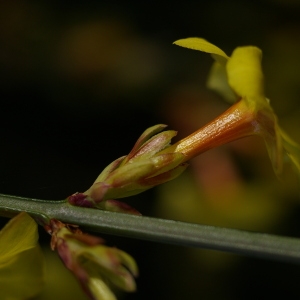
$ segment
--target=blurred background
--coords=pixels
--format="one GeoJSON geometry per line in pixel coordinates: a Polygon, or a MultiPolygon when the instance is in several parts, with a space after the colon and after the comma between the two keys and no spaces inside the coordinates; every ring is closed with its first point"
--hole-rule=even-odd
{"type": "MultiPolygon", "coordinates": [[[[221,98],[206,89],[205,83],[212,61],[209,55],[171,45],[177,39],[196,36],[203,37],[221,48],[229,55],[236,46],[255,45],[262,49],[266,91],[284,129],[299,143],[300,113],[300,1],[271,0],[151,1],[128,2],[122,1],[57,1],[1,0],[0,5],[0,106],[1,117],[0,193],[34,198],[60,200],[78,191],[82,192],[87,189],[105,166],[115,159],[128,153],[138,137],[146,128],[159,123],[168,124],[170,129],[178,130],[178,139],[190,134],[225,110],[228,106],[221,98]]],[[[280,181],[275,177],[262,140],[256,138],[247,138],[210,151],[192,160],[189,169],[175,181],[125,200],[145,215],[197,223],[291,236],[300,237],[299,181],[291,168],[287,168],[280,181]]],[[[120,294],[120,299],[260,299],[273,296],[289,298],[300,296],[299,287],[300,266],[296,265],[244,257],[213,251],[180,247],[103,235],[109,245],[121,248],[134,256],[140,267],[140,276],[137,281],[138,291],[134,294],[120,294]]],[[[59,260],[45,249],[47,261],[47,285],[43,295],[36,299],[85,299],[76,288],[76,283],[62,267],[59,260]]],[[[49,237],[40,229],[41,242],[47,250],[49,237]]],[[[8,221],[1,218],[1,225],[8,221]]]]}

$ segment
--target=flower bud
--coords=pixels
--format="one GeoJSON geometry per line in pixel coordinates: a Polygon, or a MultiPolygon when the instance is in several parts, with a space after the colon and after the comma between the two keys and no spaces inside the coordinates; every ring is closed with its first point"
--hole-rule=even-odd
{"type": "Polygon", "coordinates": [[[128,292],[133,292],[136,288],[134,277],[138,276],[138,268],[133,258],[123,251],[116,248],[105,246],[103,240],[100,238],[82,233],[80,229],[75,225],[65,224],[52,218],[49,225],[45,225],[45,229],[52,235],[51,244],[52,250],[56,250],[66,267],[76,276],[87,295],[92,299],[107,300],[116,299],[110,287],[115,287],[128,292]]]}
{"type": "Polygon", "coordinates": [[[186,169],[187,165],[185,162],[186,158],[184,154],[178,152],[174,153],[159,153],[163,150],[169,147],[171,139],[177,134],[172,130],[160,132],[167,126],[161,124],[149,128],[140,136],[133,148],[127,156],[120,157],[105,168],[90,188],[85,193],[77,193],[69,197],[68,200],[71,204],[79,206],[92,207],[130,213],[138,214],[138,212],[126,205],[118,201],[112,201],[111,199],[127,197],[140,193],[153,187],[173,179],[179,175],[186,169]]]}

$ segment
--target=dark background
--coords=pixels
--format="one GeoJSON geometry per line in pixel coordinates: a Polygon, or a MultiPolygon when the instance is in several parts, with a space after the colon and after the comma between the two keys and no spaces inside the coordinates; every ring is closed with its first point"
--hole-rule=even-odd
{"type": "MultiPolygon", "coordinates": [[[[221,47],[229,54],[238,45],[254,44],[263,49],[266,59],[266,69],[272,79],[275,73],[285,78],[292,73],[295,82],[289,79],[276,82],[267,81],[266,85],[273,98],[281,93],[289,97],[274,103],[275,108],[290,127],[296,128],[293,137],[297,138],[299,90],[299,73],[293,73],[293,65],[299,65],[299,57],[294,53],[299,46],[300,22],[298,1],[150,1],[146,2],[104,1],[6,1],[0,2],[0,135],[1,139],[0,162],[0,193],[42,199],[62,200],[76,191],[85,191],[105,166],[115,159],[129,152],[138,136],[148,127],[158,123],[171,123],[172,127],[181,125],[168,113],[174,109],[169,95],[175,93],[179,86],[199,84],[204,90],[211,59],[197,52],[186,50],[172,45],[173,41],[184,37],[201,36],[221,47]],[[292,66],[291,70],[280,70],[280,62],[284,65],[286,60],[292,66]],[[291,97],[286,91],[292,91],[291,97]]],[[[200,267],[188,258],[185,248],[106,236],[107,243],[128,251],[135,257],[140,267],[137,293],[124,296],[129,299],[257,299],[265,297],[299,297],[298,282],[300,268],[296,265],[251,258],[241,258],[223,268],[215,268],[208,265],[200,267]]],[[[284,198],[293,198],[293,206],[286,217],[269,230],[273,233],[299,236],[299,207],[294,202],[298,201],[294,193],[282,193],[284,198]]],[[[157,189],[125,200],[146,215],[156,216],[157,189]]],[[[49,238],[41,230],[41,243],[46,244],[49,238]]],[[[248,172],[246,167],[245,178],[253,178],[255,173],[248,172]]],[[[7,219],[1,219],[3,225],[7,219]]]]}

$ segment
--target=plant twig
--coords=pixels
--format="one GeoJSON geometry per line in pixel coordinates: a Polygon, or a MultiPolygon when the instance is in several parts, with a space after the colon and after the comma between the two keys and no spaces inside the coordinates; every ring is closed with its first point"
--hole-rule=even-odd
{"type": "Polygon", "coordinates": [[[209,226],[155,218],[111,212],[94,209],[72,206],[65,201],[48,201],[4,195],[0,195],[0,215],[8,217],[11,217],[22,211],[26,211],[35,218],[37,222],[43,225],[47,223],[49,219],[54,218],[66,223],[74,224],[78,225],[86,230],[138,239],[184,246],[204,248],[269,259],[300,263],[300,239],[272,235],[261,233],[256,233],[232,229],[209,226]]]}

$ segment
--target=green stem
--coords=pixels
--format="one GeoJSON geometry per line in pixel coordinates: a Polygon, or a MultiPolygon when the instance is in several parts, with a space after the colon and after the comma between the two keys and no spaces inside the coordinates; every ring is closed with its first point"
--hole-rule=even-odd
{"type": "Polygon", "coordinates": [[[178,245],[205,248],[264,258],[300,263],[300,239],[244,231],[175,221],[104,211],[94,209],[72,206],[65,201],[45,201],[5,195],[0,195],[0,215],[8,217],[11,217],[22,211],[26,211],[36,219],[39,224],[44,225],[52,218],[57,219],[65,223],[76,224],[87,230],[139,239],[178,245]]]}

